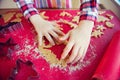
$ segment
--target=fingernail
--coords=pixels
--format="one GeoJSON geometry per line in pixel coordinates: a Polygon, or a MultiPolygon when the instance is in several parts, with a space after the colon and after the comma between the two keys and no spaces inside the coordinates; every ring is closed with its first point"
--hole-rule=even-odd
{"type": "Polygon", "coordinates": [[[69,65],[70,61],[69,60],[66,61],[69,65]]]}
{"type": "Polygon", "coordinates": [[[62,40],[60,41],[63,41],[63,38],[62,37],[58,39],[62,40]]]}
{"type": "MultiPolygon", "coordinates": [[[[61,59],[65,59],[67,57],[65,56],[61,56],[61,59]]],[[[64,54],[63,52],[62,54],[64,54]]]]}
{"type": "Polygon", "coordinates": [[[39,43],[39,47],[40,46],[43,44],[39,43]]]}
{"type": "Polygon", "coordinates": [[[77,62],[75,61],[71,62],[74,64],[77,62]]]}
{"type": "Polygon", "coordinates": [[[61,40],[62,40],[62,37],[58,38],[61,40]]]}
{"type": "Polygon", "coordinates": [[[81,59],[80,62],[83,62],[83,59],[81,59]]]}
{"type": "Polygon", "coordinates": [[[53,46],[56,44],[54,43],[50,44],[53,46]]]}
{"type": "Polygon", "coordinates": [[[61,59],[64,59],[64,57],[61,57],[61,59]]]}

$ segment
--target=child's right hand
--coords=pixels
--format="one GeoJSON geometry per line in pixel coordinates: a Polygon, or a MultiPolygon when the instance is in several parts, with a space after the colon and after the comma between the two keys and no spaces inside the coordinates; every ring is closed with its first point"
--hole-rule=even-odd
{"type": "Polygon", "coordinates": [[[47,21],[40,17],[40,15],[34,15],[30,17],[30,20],[33,25],[34,26],[36,31],[38,35],[39,46],[40,45],[42,45],[42,40],[44,36],[52,45],[55,45],[54,39],[58,41],[59,39],[59,35],[64,35],[64,33],[62,31],[55,27],[56,25],[57,27],[57,24],[47,21]]]}

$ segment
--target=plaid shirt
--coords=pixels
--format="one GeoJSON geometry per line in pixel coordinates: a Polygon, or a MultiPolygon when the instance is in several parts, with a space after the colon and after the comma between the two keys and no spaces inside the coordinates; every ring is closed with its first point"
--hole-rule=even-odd
{"type": "MultiPolygon", "coordinates": [[[[30,16],[37,14],[39,14],[39,13],[36,8],[59,8],[63,8],[63,7],[62,7],[62,3],[59,2],[64,0],[14,0],[17,4],[20,9],[21,7],[21,9],[23,13],[27,20],[30,16]]],[[[88,20],[95,21],[96,19],[98,14],[97,10],[98,4],[98,0],[79,0],[81,1],[80,12],[81,13],[80,16],[80,20],[88,20]]],[[[68,8],[72,8],[70,7],[71,5],[71,0],[65,0],[66,4],[65,2],[64,5],[65,6],[64,8],[68,8]]]]}

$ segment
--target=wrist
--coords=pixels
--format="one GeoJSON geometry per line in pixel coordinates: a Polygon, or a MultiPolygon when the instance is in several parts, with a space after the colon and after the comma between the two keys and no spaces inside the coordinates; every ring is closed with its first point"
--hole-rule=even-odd
{"type": "Polygon", "coordinates": [[[34,15],[29,18],[31,23],[32,23],[36,30],[38,30],[36,29],[41,26],[39,25],[45,22],[45,21],[40,15],[36,14],[37,15],[34,15]]]}
{"type": "Polygon", "coordinates": [[[34,15],[33,15],[29,18],[31,22],[32,24],[33,22],[33,24],[37,22],[41,22],[45,20],[38,14],[34,15]]]}
{"type": "Polygon", "coordinates": [[[90,30],[93,29],[94,25],[94,22],[89,20],[81,20],[78,25],[78,26],[83,28],[90,29],[90,30]]]}

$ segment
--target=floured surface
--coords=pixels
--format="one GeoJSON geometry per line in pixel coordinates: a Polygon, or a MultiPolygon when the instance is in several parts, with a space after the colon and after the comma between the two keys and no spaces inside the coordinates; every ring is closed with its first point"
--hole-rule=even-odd
{"type": "MultiPolygon", "coordinates": [[[[95,25],[93,32],[96,30],[97,30],[101,31],[102,35],[95,37],[93,36],[86,56],[83,62],[79,62],[75,64],[66,64],[65,61],[61,61],[59,60],[62,52],[65,46],[63,44],[52,46],[47,45],[44,51],[43,48],[39,49],[37,43],[37,36],[35,31],[32,25],[26,20],[24,18],[21,14],[19,17],[20,19],[21,17],[21,22],[23,26],[23,29],[20,30],[15,32],[11,32],[11,36],[17,44],[17,45],[14,46],[14,54],[12,55],[12,59],[15,60],[19,58],[25,61],[29,60],[33,62],[35,68],[39,75],[41,79],[40,80],[80,80],[90,80],[90,78],[94,72],[107,46],[111,39],[113,34],[118,30],[120,29],[120,27],[116,24],[120,24],[118,20],[115,15],[111,12],[110,11],[106,11],[106,12],[100,14],[100,16],[105,16],[105,20],[100,19],[95,25]],[[115,24],[114,25],[112,28],[108,28],[105,23],[108,21],[115,24]],[[113,16],[114,16],[113,18],[109,17],[111,18],[109,20],[108,16],[112,15],[113,16]],[[99,25],[103,25],[103,27],[96,28],[99,26],[97,25],[99,25]],[[107,15],[107,18],[105,14],[111,14],[109,15],[107,15]],[[44,54],[44,52],[45,50],[46,54],[44,54]],[[106,29],[102,28],[105,27],[106,29]],[[42,51],[43,49],[43,53],[42,51]]],[[[43,18],[45,18],[50,21],[53,21],[58,22],[61,27],[63,32],[66,33],[73,28],[76,28],[69,25],[73,24],[77,25],[76,19],[74,20],[73,21],[74,17],[78,15],[78,10],[41,10],[43,18]],[[60,12],[61,14],[63,11],[66,16],[61,15],[60,17],[60,12]],[[66,22],[64,23],[60,20],[66,20],[66,22]],[[68,16],[68,15],[72,15],[73,16],[68,16]],[[69,22],[71,23],[68,23],[69,22]]],[[[14,13],[14,18],[10,19],[9,18],[9,22],[15,20],[13,19],[17,17],[17,13],[20,13],[18,12],[17,11],[15,15],[14,13]]],[[[6,22],[5,20],[4,22],[6,22]]],[[[7,20],[8,22],[8,19],[7,20]]]]}

